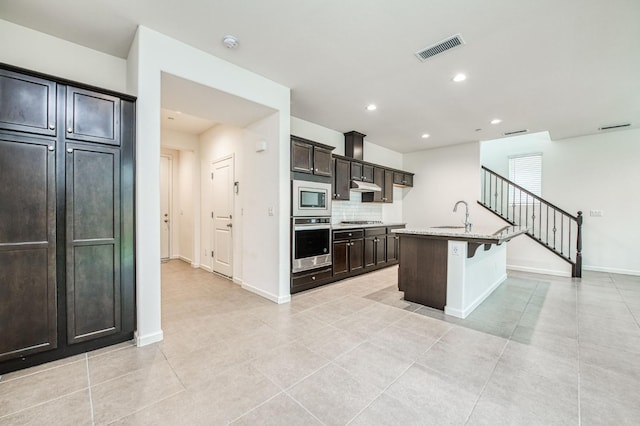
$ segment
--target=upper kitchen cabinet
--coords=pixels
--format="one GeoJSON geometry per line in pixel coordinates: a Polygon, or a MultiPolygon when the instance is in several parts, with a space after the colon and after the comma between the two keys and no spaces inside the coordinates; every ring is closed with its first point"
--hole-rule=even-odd
{"type": "Polygon", "coordinates": [[[332,176],[332,159],[331,152],[334,148],[330,146],[321,144],[297,137],[291,136],[291,171],[311,174],[328,177],[332,176]]]}
{"type": "Polygon", "coordinates": [[[120,99],[110,95],[68,86],[66,100],[66,139],[120,146],[120,99]]]}
{"type": "Polygon", "coordinates": [[[333,193],[333,200],[350,200],[350,179],[351,181],[350,172],[350,162],[351,161],[339,158],[334,158],[334,170],[333,193]]]}
{"type": "Polygon", "coordinates": [[[413,187],[413,174],[404,172],[399,172],[397,171],[393,173],[393,184],[398,186],[409,187],[413,187]]]}
{"type": "Polygon", "coordinates": [[[366,192],[362,194],[362,202],[376,202],[393,203],[393,179],[394,171],[378,167],[374,167],[374,177],[373,182],[381,188],[381,191],[373,192],[366,192]]]}
{"type": "Polygon", "coordinates": [[[366,182],[374,182],[374,166],[372,165],[354,161],[351,161],[351,178],[354,180],[366,182]]]}
{"type": "Polygon", "coordinates": [[[48,80],[33,76],[25,75],[0,68],[0,129],[39,134],[49,136],[56,136],[56,83],[48,80]]]}

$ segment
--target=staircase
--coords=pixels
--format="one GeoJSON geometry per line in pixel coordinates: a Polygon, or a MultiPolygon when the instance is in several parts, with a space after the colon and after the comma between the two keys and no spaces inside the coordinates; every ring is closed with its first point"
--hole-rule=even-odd
{"type": "Polygon", "coordinates": [[[500,175],[483,166],[482,171],[482,192],[481,199],[478,203],[510,224],[516,226],[528,227],[527,235],[541,245],[572,265],[572,277],[581,277],[582,269],[582,226],[583,218],[581,210],[574,216],[559,208],[500,175]]]}

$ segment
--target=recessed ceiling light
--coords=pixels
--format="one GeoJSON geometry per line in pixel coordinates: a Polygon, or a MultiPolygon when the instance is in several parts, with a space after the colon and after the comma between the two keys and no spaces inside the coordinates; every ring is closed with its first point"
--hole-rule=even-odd
{"type": "Polygon", "coordinates": [[[421,135],[421,138],[426,139],[430,137],[430,135],[426,133],[425,133],[421,135]]]}
{"type": "Polygon", "coordinates": [[[466,80],[467,76],[466,75],[462,73],[459,73],[455,75],[452,80],[455,82],[461,82],[465,80],[466,80]]]}
{"type": "Polygon", "coordinates": [[[377,109],[377,106],[374,104],[371,104],[367,105],[366,109],[369,111],[373,111],[377,109]]]}
{"type": "Polygon", "coordinates": [[[502,122],[502,120],[500,119],[494,119],[489,123],[496,125],[494,124],[498,124],[502,122]]]}

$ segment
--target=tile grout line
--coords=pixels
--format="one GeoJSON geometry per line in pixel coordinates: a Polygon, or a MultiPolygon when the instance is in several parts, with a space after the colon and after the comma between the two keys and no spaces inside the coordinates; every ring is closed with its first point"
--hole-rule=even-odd
{"type": "Polygon", "coordinates": [[[464,422],[465,426],[469,422],[474,412],[481,397],[492,377],[499,363],[505,352],[508,345],[512,338],[515,331],[523,317],[525,312],[527,308],[530,304],[533,297],[540,284],[538,282],[533,290],[532,290],[528,300],[520,315],[516,324],[508,338],[505,339],[505,343],[491,371],[481,389],[475,401],[473,406],[464,422]]]}
{"type": "MultiPolygon", "coordinates": [[[[394,384],[415,365],[417,364],[417,360],[414,360],[411,364],[402,371],[394,380],[381,390],[381,392],[370,402],[353,416],[347,423],[347,425],[351,424],[354,420],[368,408],[377,400],[394,384]]],[[[419,355],[422,355],[426,353],[455,327],[451,327],[446,331],[437,339],[426,349],[419,355]]],[[[436,371],[428,367],[427,367],[428,369],[436,371]]],[[[341,368],[343,367],[337,366],[341,368]]]]}
{"type": "Polygon", "coordinates": [[[86,370],[87,374],[87,378],[89,397],[90,410],[91,418],[91,424],[95,426],[94,411],[94,407],[92,399],[92,395],[91,382],[90,376],[89,361],[88,353],[85,353],[86,370]]]}

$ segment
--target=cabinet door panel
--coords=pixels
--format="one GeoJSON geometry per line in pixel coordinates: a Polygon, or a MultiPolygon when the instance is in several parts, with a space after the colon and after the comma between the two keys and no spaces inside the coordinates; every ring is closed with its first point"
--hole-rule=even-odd
{"type": "Polygon", "coordinates": [[[350,200],[350,163],[349,161],[340,159],[335,159],[334,192],[334,199],[341,200],[350,200]]]}
{"type": "Polygon", "coordinates": [[[292,171],[307,173],[312,173],[313,169],[312,159],[313,157],[313,147],[308,144],[294,141],[291,145],[291,167],[292,171]]]}
{"type": "Polygon", "coordinates": [[[120,99],[116,97],[73,87],[68,87],[66,103],[66,135],[67,139],[115,145],[120,145],[120,99]]]}
{"type": "Polygon", "coordinates": [[[385,236],[380,236],[382,237],[376,238],[375,245],[375,261],[376,265],[387,262],[386,261],[386,240],[385,236]]]}
{"type": "Polygon", "coordinates": [[[370,267],[375,265],[376,258],[375,247],[375,237],[368,237],[364,239],[364,268],[370,267]]]}
{"type": "Polygon", "coordinates": [[[358,239],[350,241],[350,270],[352,271],[362,269],[364,265],[364,239],[358,239]]]}
{"type": "Polygon", "coordinates": [[[333,243],[333,274],[336,275],[342,274],[348,272],[348,241],[339,241],[333,243]]]}
{"type": "Polygon", "coordinates": [[[0,128],[10,130],[54,136],[56,132],[55,126],[56,120],[56,83],[35,77],[23,75],[6,70],[0,70],[0,128]]]}
{"type": "Polygon", "coordinates": [[[46,141],[32,141],[28,138],[13,137],[0,140],[0,174],[2,181],[0,188],[0,267],[0,361],[57,348],[56,271],[55,258],[56,254],[55,179],[55,158],[46,141]]]}
{"type": "Polygon", "coordinates": [[[351,162],[351,178],[352,180],[361,181],[363,180],[363,167],[362,163],[355,162],[351,162]]]}
{"type": "Polygon", "coordinates": [[[321,176],[332,176],[331,163],[331,151],[318,147],[314,147],[314,156],[313,160],[314,166],[314,174],[321,176]]]}
{"type": "Polygon", "coordinates": [[[121,328],[120,273],[120,159],[119,150],[105,147],[88,147],[71,144],[67,144],[67,282],[67,331],[69,343],[75,343],[119,332],[121,328]]]}
{"type": "Polygon", "coordinates": [[[386,203],[393,203],[393,180],[394,172],[390,170],[384,169],[384,185],[382,186],[383,190],[383,196],[382,200],[386,203]]]}

